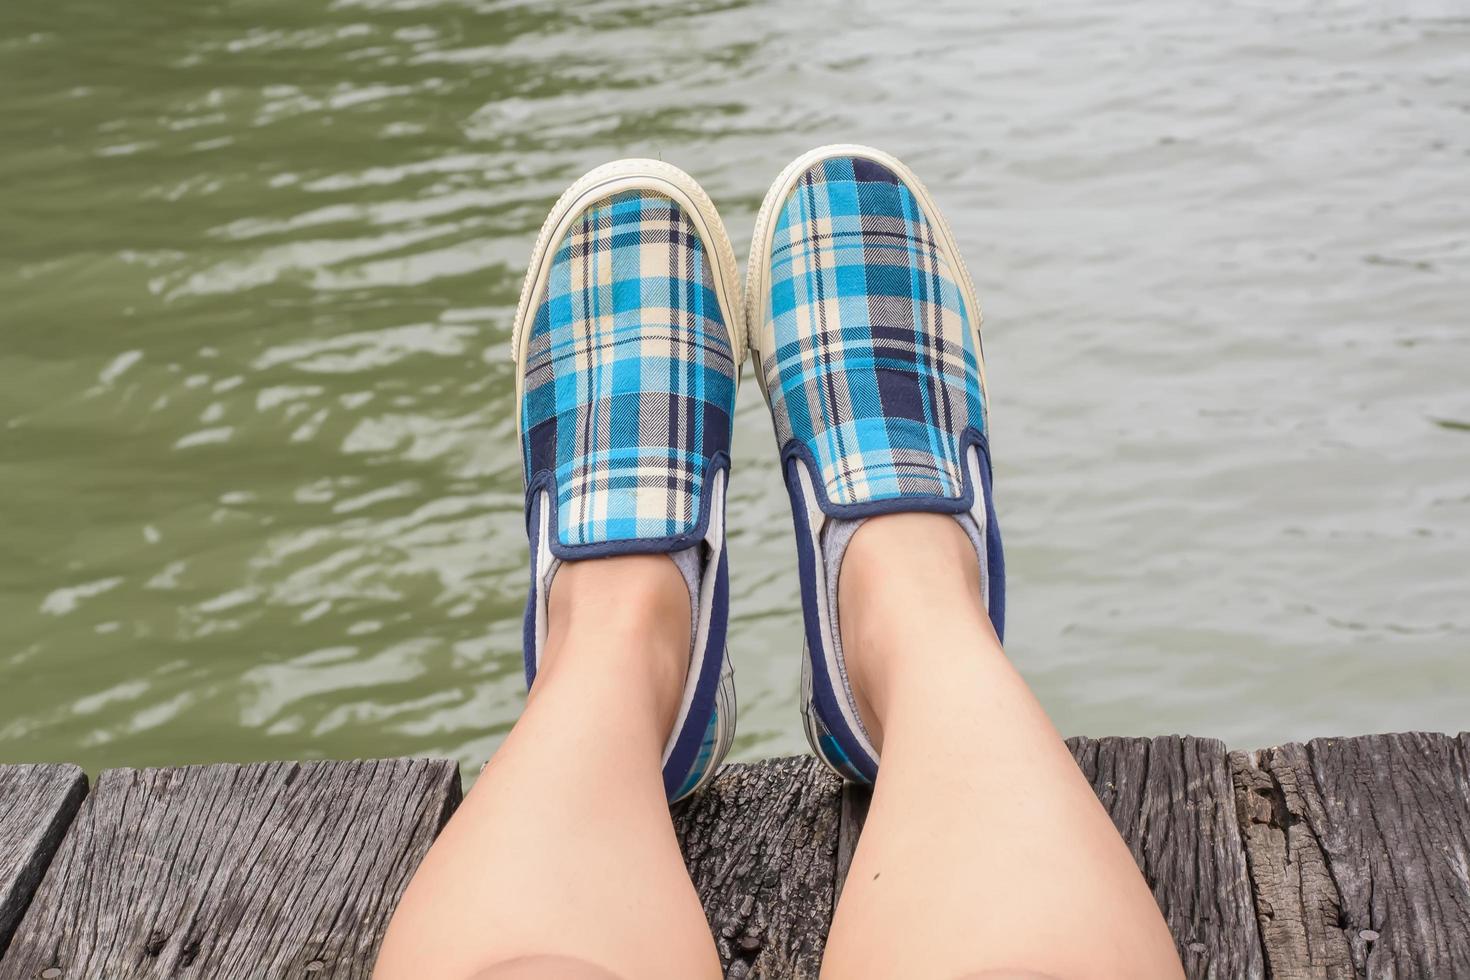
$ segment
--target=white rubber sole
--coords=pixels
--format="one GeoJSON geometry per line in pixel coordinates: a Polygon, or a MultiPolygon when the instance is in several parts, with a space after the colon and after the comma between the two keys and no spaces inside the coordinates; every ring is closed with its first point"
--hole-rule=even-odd
{"type": "Polygon", "coordinates": [[[946,259],[959,274],[960,285],[970,314],[970,322],[975,340],[982,392],[989,404],[983,357],[979,355],[982,312],[973,281],[963,259],[949,223],[923,184],[908,166],[891,154],[860,144],[834,144],[816,148],[796,158],[781,172],[766,194],[756,219],[747,266],[744,303],[748,335],[746,344],[751,351],[755,373],[763,394],[768,397],[762,360],[774,345],[773,331],[768,335],[769,260],[776,216],[801,176],[812,167],[825,160],[840,157],[852,157],[874,161],[893,171],[913,192],[925,216],[937,230],[937,237],[946,259]]]}
{"type": "Polygon", "coordinates": [[[667,196],[679,204],[694,224],[714,267],[713,279],[732,348],[736,385],[746,356],[748,332],[745,324],[743,294],[739,287],[738,266],[728,234],[711,199],[694,178],[678,168],[658,160],[631,158],[600,165],[574,182],[557,201],[543,225],[534,246],[518,304],[510,346],[516,366],[516,403],[517,431],[520,435],[526,355],[531,333],[530,325],[545,289],[554,254],[572,226],[589,207],[610,196],[627,190],[648,190],[667,196]]]}

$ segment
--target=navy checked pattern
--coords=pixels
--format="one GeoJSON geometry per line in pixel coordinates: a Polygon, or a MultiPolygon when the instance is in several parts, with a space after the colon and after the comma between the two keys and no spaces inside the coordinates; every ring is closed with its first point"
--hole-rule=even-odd
{"type": "Polygon", "coordinates": [[[774,329],[774,346],[768,336],[761,364],[780,446],[799,439],[813,455],[829,502],[847,505],[910,497],[959,498],[965,483],[958,439],[967,427],[986,431],[976,338],[960,282],[963,271],[950,265],[913,192],[890,169],[873,161],[848,157],[823,160],[801,176],[780,211],[774,228],[770,258],[768,329],[774,329]]]}
{"type": "Polygon", "coordinates": [[[530,328],[522,406],[523,449],[528,486],[549,472],[556,482],[556,535],[563,546],[671,538],[697,530],[709,460],[729,449],[737,372],[729,333],[720,309],[710,259],[694,225],[675,201],[651,191],[635,190],[614,195],[589,207],[573,225],[554,255],[546,288],[530,328]]]}

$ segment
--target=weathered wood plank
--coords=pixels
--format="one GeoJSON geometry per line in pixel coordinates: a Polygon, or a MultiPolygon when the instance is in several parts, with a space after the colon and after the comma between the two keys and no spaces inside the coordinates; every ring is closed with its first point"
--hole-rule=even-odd
{"type": "Polygon", "coordinates": [[[367,978],[393,906],[429,845],[460,799],[457,766],[441,759],[356,762],[275,763],[106,771],[86,800],[0,965],[5,977],[130,978],[312,977],[367,978]]]}
{"type": "Polygon", "coordinates": [[[1218,740],[1170,736],[1151,739],[1070,739],[1067,744],[1134,855],[1174,935],[1187,976],[1204,980],[1234,980],[1266,976],[1225,747],[1218,740]]]}
{"type": "Polygon", "coordinates": [[[728,980],[816,978],[833,907],[841,801],[840,781],[811,756],[727,766],[709,788],[675,810],[675,822],[692,879],[701,895],[728,980]]]}
{"type": "MultiPolygon", "coordinates": [[[[1340,920],[1341,899],[1306,810],[1317,802],[1314,789],[1303,790],[1300,780],[1309,779],[1304,746],[1290,745],[1257,753],[1232,752],[1230,757],[1236,792],[1237,812],[1244,838],[1265,956],[1273,980],[1352,980],[1358,976],[1340,920]]],[[[1320,807],[1316,807],[1320,825],[1322,818],[1320,807]]]]}
{"type": "MultiPolygon", "coordinates": [[[[1262,751],[1260,764],[1281,788],[1289,813],[1308,824],[1339,902],[1337,937],[1322,939],[1337,964],[1344,944],[1351,958],[1352,973],[1304,972],[1300,976],[1362,976],[1387,979],[1470,976],[1470,737],[1412,733],[1320,740],[1262,751]]],[[[1309,934],[1306,941],[1315,956],[1318,936],[1309,934]]],[[[1288,945],[1282,956],[1296,956],[1299,950],[1288,945]]],[[[1280,950],[1271,947],[1273,969],[1280,950]]]]}
{"type": "Polygon", "coordinates": [[[87,780],[80,767],[65,764],[0,766],[0,952],[4,951],[35,890],[86,794],[87,780]]]}
{"type": "MultiPolygon", "coordinates": [[[[35,891],[0,967],[0,976],[192,978],[231,976],[367,977],[385,924],[409,876],[460,797],[452,763],[402,760],[389,762],[229,765],[104,773],[91,798],[76,767],[0,767],[0,925],[11,924],[35,891]]],[[[1228,757],[1218,741],[1188,738],[1069,740],[1071,750],[1131,849],[1175,934],[1189,976],[1299,980],[1470,976],[1470,737],[1414,734],[1320,740],[1228,757]]],[[[866,814],[868,792],[840,786],[813,758],[802,757],[728,767],[706,793],[675,810],[676,825],[729,977],[816,977],[832,910],[866,814]]]]}

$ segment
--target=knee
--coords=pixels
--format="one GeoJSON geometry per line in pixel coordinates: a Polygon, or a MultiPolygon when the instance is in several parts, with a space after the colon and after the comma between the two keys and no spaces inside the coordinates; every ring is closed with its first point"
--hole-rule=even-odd
{"type": "Polygon", "coordinates": [[[599,966],[575,958],[553,955],[537,955],[533,954],[502,962],[472,976],[467,980],[623,980],[619,976],[599,966]]]}

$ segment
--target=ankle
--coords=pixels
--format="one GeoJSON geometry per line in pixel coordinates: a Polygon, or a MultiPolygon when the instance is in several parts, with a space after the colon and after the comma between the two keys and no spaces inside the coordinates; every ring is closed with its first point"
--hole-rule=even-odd
{"type": "Polygon", "coordinates": [[[838,613],[845,661],[859,711],[876,747],[881,747],[882,731],[894,693],[929,672],[932,658],[952,658],[952,637],[958,629],[991,631],[980,594],[979,566],[974,546],[958,522],[946,514],[905,513],[870,518],[855,534],[843,558],[839,578],[838,613]]]}
{"type": "Polygon", "coordinates": [[[604,692],[602,696],[643,704],[665,733],[672,727],[688,672],[691,625],[689,591],[682,574],[668,557],[661,555],[634,555],[563,563],[555,575],[548,599],[548,631],[533,691],[563,684],[590,684],[604,692]]]}

